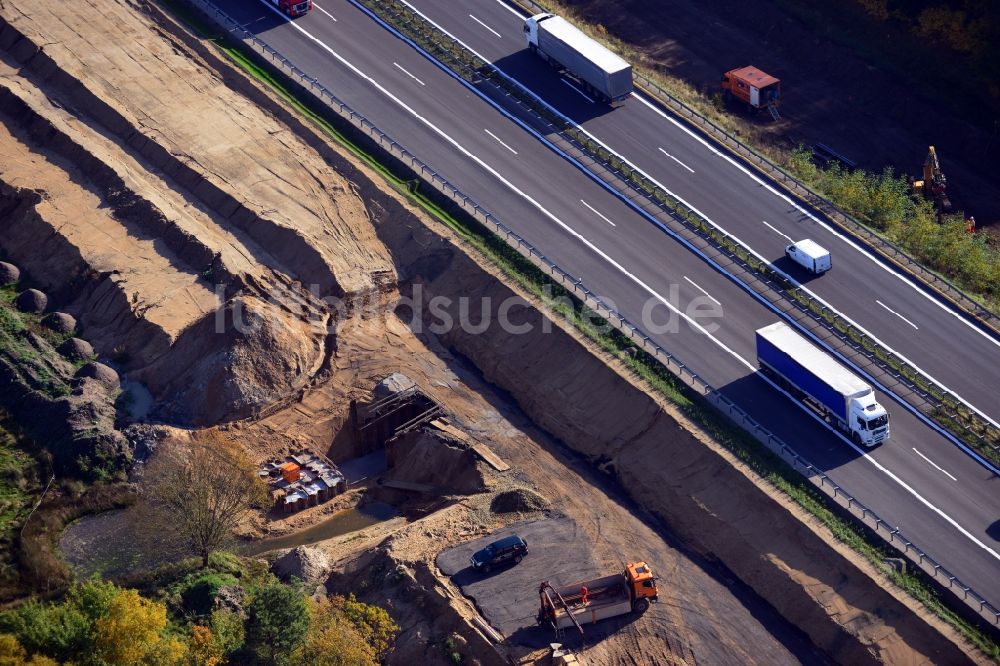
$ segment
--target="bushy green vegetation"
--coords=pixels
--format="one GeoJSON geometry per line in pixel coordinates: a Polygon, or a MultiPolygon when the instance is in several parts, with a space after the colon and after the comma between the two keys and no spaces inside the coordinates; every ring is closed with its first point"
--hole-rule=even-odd
{"type": "Polygon", "coordinates": [[[801,146],[790,154],[787,166],[799,178],[824,195],[848,213],[874,229],[933,269],[955,281],[966,290],[981,295],[994,310],[1000,311],[1000,248],[990,244],[986,233],[969,234],[962,215],[945,215],[939,223],[932,203],[912,196],[908,181],[887,168],[880,174],[869,173],[859,169],[845,169],[837,162],[822,170],[813,164],[811,150],[801,146]]]}
{"type": "MultiPolygon", "coordinates": [[[[334,597],[318,601],[307,598],[297,586],[284,585],[271,575],[240,566],[237,577],[228,571],[188,571],[165,588],[146,594],[96,579],[74,586],[60,602],[29,601],[16,609],[0,614],[0,663],[72,663],[82,666],[136,666],[148,664],[186,666],[221,666],[225,664],[374,666],[389,652],[399,629],[384,610],[349,598],[334,597]],[[242,609],[210,602],[197,610],[171,601],[207,584],[232,586],[240,591],[235,596],[246,600],[242,609]],[[9,655],[18,656],[12,661],[3,661],[9,655]]],[[[232,567],[234,558],[218,560],[224,568],[232,567]]],[[[199,566],[194,559],[187,566],[199,566]]]]}

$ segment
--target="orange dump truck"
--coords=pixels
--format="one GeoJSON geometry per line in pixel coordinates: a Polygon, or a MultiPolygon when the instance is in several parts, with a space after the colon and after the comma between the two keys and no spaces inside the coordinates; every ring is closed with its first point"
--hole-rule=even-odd
{"type": "Polygon", "coordinates": [[[777,106],[780,100],[780,80],[752,66],[747,66],[731,70],[725,73],[722,79],[722,88],[724,95],[741,100],[753,108],[760,109],[777,106]]]}
{"type": "Polygon", "coordinates": [[[539,586],[540,607],[537,618],[539,624],[552,626],[557,632],[574,627],[582,633],[582,625],[595,623],[605,619],[633,612],[642,613],[658,598],[656,579],[646,562],[634,562],[626,565],[621,573],[559,587],[544,582],[539,586]]]}

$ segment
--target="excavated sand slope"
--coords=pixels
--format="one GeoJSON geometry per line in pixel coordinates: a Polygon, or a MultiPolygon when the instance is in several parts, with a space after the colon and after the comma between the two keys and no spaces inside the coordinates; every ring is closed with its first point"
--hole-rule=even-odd
{"type": "Polygon", "coordinates": [[[230,91],[183,45],[161,31],[158,39],[136,39],[157,28],[127,3],[101,0],[80,0],[70,3],[39,3],[28,0],[6,0],[0,13],[9,25],[0,43],[44,81],[60,85],[68,76],[82,84],[72,99],[77,112],[89,115],[220,214],[263,246],[285,274],[317,282],[324,292],[355,292],[371,287],[371,272],[391,269],[391,263],[372,232],[364,206],[357,197],[345,196],[348,184],[276,121],[263,115],[251,101],[230,91]],[[11,28],[27,38],[10,45],[11,28]],[[38,44],[45,44],[44,53],[37,53],[38,44]]]}
{"type": "Polygon", "coordinates": [[[369,291],[395,281],[390,255],[374,235],[364,203],[349,190],[351,185],[283,125],[260,110],[253,100],[231,89],[191,49],[127,3],[90,1],[41,7],[25,2],[0,3],[0,110],[13,128],[12,154],[32,150],[45,165],[35,174],[29,159],[5,161],[2,178],[11,188],[50,188],[68,204],[48,202],[11,219],[0,238],[0,247],[51,291],[71,290],[77,302],[67,308],[79,317],[97,351],[120,361],[158,397],[158,416],[196,425],[249,416],[276,400],[292,397],[312,379],[328,352],[328,309],[320,298],[369,291]],[[227,304],[226,317],[250,309],[253,329],[213,337],[216,310],[235,293],[247,295],[227,304]],[[82,213],[81,224],[65,224],[71,196],[82,213]],[[52,182],[63,174],[78,187],[62,192],[52,182]],[[45,238],[48,252],[37,252],[39,238],[45,238]]]}

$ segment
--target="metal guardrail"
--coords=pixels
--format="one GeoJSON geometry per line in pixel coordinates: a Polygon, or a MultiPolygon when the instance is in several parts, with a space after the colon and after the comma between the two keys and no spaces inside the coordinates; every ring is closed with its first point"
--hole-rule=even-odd
{"type": "Polygon", "coordinates": [[[278,69],[300,83],[348,123],[366,134],[394,157],[410,167],[425,182],[503,238],[507,243],[566,289],[570,290],[590,308],[619,330],[737,425],[750,433],[767,448],[802,474],[833,501],[859,519],[915,565],[949,589],[985,620],[1000,628],[1000,610],[963,582],[883,519],[752,418],[741,408],[719,392],[682,361],[661,347],[617,311],[608,306],[578,279],[564,270],[503,223],[499,218],[485,209],[393,139],[274,49],[259,39],[207,0],[187,0],[228,32],[268,60],[278,69]]]}
{"type": "MultiPolygon", "coordinates": [[[[896,245],[879,235],[764,156],[697,112],[684,102],[644,75],[635,72],[634,80],[646,92],[721,143],[730,148],[787,190],[834,222],[912,277],[926,284],[996,333],[1000,333],[1000,318],[965,293],[961,288],[929,269],[896,245]]],[[[547,12],[552,11],[534,0],[503,0],[528,12],[547,12]]]]}
{"type": "MultiPolygon", "coordinates": [[[[888,390],[907,402],[925,417],[958,436],[993,460],[1000,460],[1000,430],[973,410],[969,409],[953,394],[918,371],[903,359],[876,342],[858,327],[793,284],[739,241],[678,200],[621,158],[590,138],[586,133],[552,110],[533,93],[491,64],[480,59],[455,40],[445,35],[401,0],[360,0],[369,10],[380,9],[398,26],[405,26],[414,42],[457,75],[478,85],[482,92],[485,84],[498,90],[494,102],[514,105],[543,124],[547,139],[582,164],[589,164],[587,170],[619,193],[622,185],[655,207],[666,217],[656,217],[659,222],[674,223],[672,233],[692,240],[691,233],[706,241],[750,278],[740,282],[774,309],[782,305],[783,315],[791,318],[793,310],[807,316],[812,323],[832,333],[844,348],[856,357],[860,357],[896,385],[888,390]],[[767,298],[761,289],[750,287],[754,281],[773,292],[777,299],[767,298]]],[[[796,318],[800,326],[807,328],[806,321],[796,318]]],[[[643,214],[651,215],[650,211],[641,206],[643,214]]]]}

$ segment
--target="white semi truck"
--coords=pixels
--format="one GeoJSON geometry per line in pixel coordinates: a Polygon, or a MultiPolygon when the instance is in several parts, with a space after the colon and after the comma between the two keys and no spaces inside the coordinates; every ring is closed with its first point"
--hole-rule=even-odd
{"type": "Polygon", "coordinates": [[[871,386],[807,340],[784,322],[778,322],[755,331],[758,362],[762,371],[795,396],[811,405],[833,425],[850,436],[855,443],[871,448],[889,439],[889,417],[887,412],[877,401],[871,386]]]}
{"type": "Polygon", "coordinates": [[[588,93],[613,106],[619,106],[632,93],[633,87],[632,69],[630,64],[582,32],[563,18],[552,14],[542,13],[525,19],[524,32],[529,49],[546,61],[576,79],[588,93]]]}

